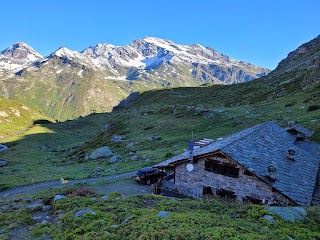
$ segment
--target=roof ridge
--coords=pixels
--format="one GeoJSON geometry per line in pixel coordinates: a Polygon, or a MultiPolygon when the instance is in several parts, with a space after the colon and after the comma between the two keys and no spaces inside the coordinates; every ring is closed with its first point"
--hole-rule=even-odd
{"type": "MultiPolygon", "coordinates": [[[[227,137],[226,140],[230,139],[230,142],[226,143],[227,144],[222,147],[226,147],[232,144],[240,139],[245,138],[251,135],[261,129],[264,125],[268,125],[272,123],[275,125],[278,125],[273,121],[268,121],[270,122],[265,122],[242,130],[227,137]]],[[[204,147],[210,146],[212,144],[217,143],[215,142],[212,143],[204,147]]]]}

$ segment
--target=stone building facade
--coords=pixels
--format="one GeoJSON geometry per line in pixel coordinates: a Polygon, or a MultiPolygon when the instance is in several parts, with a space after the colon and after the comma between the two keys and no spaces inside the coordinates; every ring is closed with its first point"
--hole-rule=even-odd
{"type": "Polygon", "coordinates": [[[240,202],[244,202],[246,201],[255,203],[266,204],[291,205],[295,205],[295,203],[271,187],[254,175],[249,171],[221,152],[218,152],[208,156],[200,158],[193,165],[193,171],[186,171],[188,162],[181,163],[175,166],[175,185],[180,193],[190,197],[197,198],[203,197],[206,195],[213,195],[230,198],[240,202]]]}

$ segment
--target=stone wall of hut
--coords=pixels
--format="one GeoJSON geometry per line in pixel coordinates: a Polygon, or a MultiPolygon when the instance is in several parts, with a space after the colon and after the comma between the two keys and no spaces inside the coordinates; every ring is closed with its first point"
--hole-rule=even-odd
{"type": "Polygon", "coordinates": [[[194,168],[191,172],[187,171],[186,167],[188,163],[177,164],[175,172],[175,185],[180,193],[195,198],[200,198],[204,196],[204,188],[210,187],[213,195],[217,195],[221,189],[232,192],[234,192],[234,199],[241,202],[253,199],[259,201],[263,204],[292,205],[295,204],[281,194],[274,190],[264,182],[255,176],[251,174],[244,168],[237,164],[232,159],[221,157],[221,155],[214,156],[210,156],[210,158],[218,161],[222,163],[232,164],[237,168],[239,168],[239,174],[237,178],[225,176],[225,175],[215,173],[205,170],[205,161],[208,157],[199,159],[196,163],[193,164],[194,168]]]}

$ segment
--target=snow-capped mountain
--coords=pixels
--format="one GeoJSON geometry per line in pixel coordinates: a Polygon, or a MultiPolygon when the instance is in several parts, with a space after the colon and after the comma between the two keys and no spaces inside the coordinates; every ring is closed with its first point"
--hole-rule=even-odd
{"type": "Polygon", "coordinates": [[[26,67],[31,63],[38,60],[42,58],[42,56],[26,43],[18,42],[4,50],[0,52],[0,74],[4,74],[4,72],[10,73],[11,72],[15,72],[20,70],[26,67]]]}
{"type": "Polygon", "coordinates": [[[152,37],[146,37],[139,40],[134,40],[130,45],[124,46],[115,46],[110,44],[100,43],[94,47],[90,46],[81,52],[74,51],[64,47],[59,48],[58,50],[42,59],[38,59],[37,66],[40,66],[54,57],[58,57],[64,60],[65,63],[71,61],[78,64],[81,64],[88,68],[104,72],[106,78],[118,80],[139,80],[143,82],[158,82],[159,86],[169,82],[172,85],[179,86],[188,85],[197,85],[205,83],[222,84],[230,84],[248,81],[267,74],[269,70],[264,68],[258,67],[251,64],[236,60],[220,53],[210,48],[204,47],[198,44],[188,45],[180,45],[168,40],[152,37]]]}
{"type": "MultiPolygon", "coordinates": [[[[120,74],[117,74],[119,68],[130,68],[136,68],[135,79],[154,78],[149,74],[157,75],[165,80],[174,77],[197,79],[204,82],[221,83],[228,84],[247,81],[267,74],[269,70],[236,60],[220,53],[210,48],[206,48],[198,44],[188,45],[180,45],[168,40],[152,37],[146,37],[142,39],[133,41],[129,46],[117,47],[110,44],[99,44],[95,47],[90,47],[84,50],[81,54],[91,59],[95,65],[100,68],[111,68],[111,70],[117,77],[124,77],[120,74]],[[157,70],[160,66],[164,66],[163,72],[157,70]],[[152,74],[150,70],[156,70],[152,74]]],[[[126,76],[130,81],[130,76],[126,76]]],[[[132,75],[132,69],[131,70],[130,75],[132,75]]]]}
{"type": "Polygon", "coordinates": [[[47,56],[43,57],[26,44],[18,43],[0,53],[0,79],[11,79],[0,84],[0,97],[15,99],[22,102],[34,103],[34,108],[56,119],[63,120],[89,114],[93,111],[98,112],[109,111],[131,92],[166,87],[198,86],[204,84],[230,84],[248,81],[267,74],[270,70],[233,59],[212,49],[198,44],[188,45],[180,45],[168,40],[152,37],[146,37],[134,41],[126,46],[116,46],[104,43],[89,47],[80,52],[63,47],[47,56]]]}

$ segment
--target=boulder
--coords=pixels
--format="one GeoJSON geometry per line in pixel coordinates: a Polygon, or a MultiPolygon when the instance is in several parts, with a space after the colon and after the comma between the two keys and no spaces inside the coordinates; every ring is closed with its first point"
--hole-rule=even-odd
{"type": "Polygon", "coordinates": [[[147,138],[148,141],[152,141],[161,140],[161,136],[151,136],[147,138]]]}
{"type": "Polygon", "coordinates": [[[89,158],[94,159],[96,159],[104,157],[112,156],[113,153],[112,152],[108,146],[104,146],[106,147],[99,148],[93,151],[89,157],[89,158]]]}
{"type": "Polygon", "coordinates": [[[129,152],[125,154],[127,155],[125,156],[132,156],[136,154],[133,152],[129,152]]]}
{"type": "Polygon", "coordinates": [[[112,135],[111,141],[114,142],[120,142],[126,139],[126,136],[122,135],[114,135],[113,137],[112,135]]]}
{"type": "Polygon", "coordinates": [[[269,207],[268,210],[269,213],[273,213],[277,215],[284,220],[292,222],[300,221],[304,219],[307,214],[306,210],[304,208],[300,207],[276,207],[272,206],[274,207],[269,207]]]}
{"type": "Polygon", "coordinates": [[[84,160],[88,160],[89,158],[89,156],[86,152],[84,159],[84,160]]]}
{"type": "Polygon", "coordinates": [[[32,203],[28,205],[25,207],[28,209],[34,210],[39,209],[41,208],[42,210],[43,204],[39,203],[32,203]]]}
{"type": "Polygon", "coordinates": [[[63,195],[56,195],[54,198],[54,202],[55,202],[62,199],[66,199],[67,197],[63,195]]]}
{"type": "Polygon", "coordinates": [[[172,214],[170,212],[166,211],[161,211],[156,215],[159,217],[166,218],[170,216],[172,214]]]}
{"type": "Polygon", "coordinates": [[[74,217],[76,218],[80,218],[84,216],[85,214],[89,214],[96,215],[96,211],[95,213],[92,209],[88,208],[83,208],[85,209],[78,210],[78,211],[74,213],[74,217]]]}
{"type": "Polygon", "coordinates": [[[135,143],[133,142],[129,142],[131,143],[127,144],[126,148],[130,148],[134,147],[135,143]]]}
{"type": "Polygon", "coordinates": [[[110,158],[109,163],[115,163],[121,161],[121,156],[119,155],[115,155],[110,158]]]}
{"type": "Polygon", "coordinates": [[[5,231],[7,230],[3,228],[1,229],[0,230],[0,234],[7,232],[5,231]]]}
{"type": "Polygon", "coordinates": [[[263,218],[264,219],[271,223],[271,224],[275,224],[275,219],[270,215],[264,215],[263,218]]]}
{"type": "Polygon", "coordinates": [[[129,223],[133,218],[132,216],[127,218],[122,222],[125,224],[129,223]]]}
{"type": "Polygon", "coordinates": [[[133,155],[132,157],[131,155],[131,160],[133,161],[137,161],[138,160],[138,156],[137,155],[133,155]]]}
{"type": "Polygon", "coordinates": [[[101,196],[101,198],[103,201],[107,201],[109,199],[109,195],[108,194],[104,194],[106,195],[101,196]]]}
{"type": "Polygon", "coordinates": [[[8,165],[8,162],[4,160],[0,160],[0,167],[2,167],[8,165]]]}
{"type": "Polygon", "coordinates": [[[51,206],[49,205],[45,205],[42,207],[42,211],[46,211],[45,212],[50,210],[51,208],[51,206]]]}
{"type": "Polygon", "coordinates": [[[99,172],[96,172],[92,173],[89,175],[90,178],[93,177],[91,178],[100,177],[100,173],[99,172]]]}

